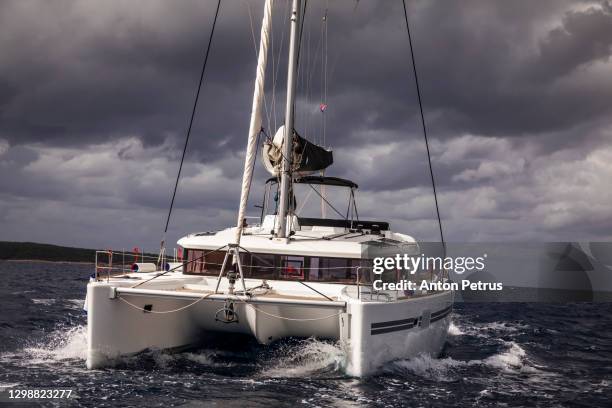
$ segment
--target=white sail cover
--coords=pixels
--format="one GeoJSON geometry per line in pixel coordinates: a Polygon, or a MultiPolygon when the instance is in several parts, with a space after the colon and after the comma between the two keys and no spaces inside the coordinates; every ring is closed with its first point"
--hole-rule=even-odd
{"type": "Polygon", "coordinates": [[[260,44],[252,108],[247,146],[242,185],[240,204],[237,221],[237,228],[235,241],[238,245],[240,242],[248,199],[253,170],[253,165],[256,158],[257,139],[261,128],[262,118],[262,107],[264,95],[265,73],[266,69],[272,19],[272,14],[273,0],[266,0],[264,7],[264,14],[262,22],[260,37],[260,44]]]}
{"type": "MultiPolygon", "coordinates": [[[[317,173],[330,166],[333,162],[333,155],[332,151],[321,146],[312,143],[301,136],[294,130],[292,141],[292,167],[291,171],[294,177],[300,177],[317,173]]],[[[262,151],[262,161],[267,171],[274,176],[279,176],[281,172],[283,155],[283,143],[285,128],[283,124],[275,134],[273,140],[265,142],[262,151]]]]}

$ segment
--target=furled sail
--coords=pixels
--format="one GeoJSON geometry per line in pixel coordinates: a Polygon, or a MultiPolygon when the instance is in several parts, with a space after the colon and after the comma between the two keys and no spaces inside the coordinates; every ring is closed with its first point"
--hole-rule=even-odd
{"type": "Polygon", "coordinates": [[[239,245],[243,227],[253,170],[253,164],[255,160],[257,144],[257,137],[261,128],[261,113],[263,104],[265,76],[272,21],[272,16],[273,0],[266,0],[264,7],[264,13],[261,30],[257,69],[252,108],[243,178],[241,193],[240,204],[238,215],[235,242],[239,245]]]}
{"type": "MultiPolygon", "coordinates": [[[[294,176],[303,176],[315,173],[329,167],[333,162],[333,155],[332,151],[310,142],[306,139],[302,137],[294,130],[293,134],[292,161],[292,172],[294,176]]],[[[273,175],[277,176],[281,173],[282,155],[282,149],[284,130],[284,126],[281,126],[276,133],[272,141],[266,141],[262,150],[264,165],[267,171],[273,175]]]]}

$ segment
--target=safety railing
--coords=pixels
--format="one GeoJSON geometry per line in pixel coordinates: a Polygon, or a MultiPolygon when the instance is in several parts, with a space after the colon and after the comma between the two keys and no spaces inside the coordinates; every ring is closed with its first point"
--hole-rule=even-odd
{"type": "Polygon", "coordinates": [[[100,280],[100,271],[107,271],[107,281],[110,280],[111,272],[112,268],[113,252],[110,250],[96,250],[95,255],[95,280],[98,281],[100,280]],[[100,258],[102,254],[107,255],[107,262],[105,265],[100,263],[101,262],[100,258]]]}
{"type": "MultiPolygon", "coordinates": [[[[96,281],[104,279],[108,281],[111,277],[132,272],[133,272],[132,266],[138,262],[152,263],[156,265],[160,263],[160,257],[155,255],[145,254],[141,252],[120,250],[122,251],[108,250],[95,250],[95,270],[94,277],[96,281]]],[[[176,248],[173,257],[175,263],[178,259],[176,248]]],[[[166,264],[166,258],[163,258],[162,264],[166,264]]]]}

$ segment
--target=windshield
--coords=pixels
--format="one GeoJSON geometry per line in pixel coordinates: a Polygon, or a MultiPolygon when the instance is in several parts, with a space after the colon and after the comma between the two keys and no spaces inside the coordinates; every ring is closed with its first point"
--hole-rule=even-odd
{"type": "MultiPolygon", "coordinates": [[[[355,205],[352,199],[354,192],[351,188],[342,186],[299,183],[295,183],[293,186],[295,214],[299,217],[314,218],[324,218],[341,219],[350,218],[355,216],[355,205]]],[[[280,194],[277,183],[271,183],[266,186],[266,192],[264,204],[264,214],[276,214],[280,194]]]]}

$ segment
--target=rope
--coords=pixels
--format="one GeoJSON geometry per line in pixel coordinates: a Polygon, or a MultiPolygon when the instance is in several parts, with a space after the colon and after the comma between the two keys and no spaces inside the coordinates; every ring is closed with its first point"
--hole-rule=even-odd
{"type": "MultiPolygon", "coordinates": [[[[300,76],[300,66],[301,68],[300,60],[302,45],[302,39],[305,19],[307,7],[308,0],[304,0],[304,4],[300,12],[300,18],[299,25],[300,23],[297,45],[298,43],[297,50],[297,56],[296,61],[298,82],[303,79],[304,75],[300,76]]],[[[294,112],[296,111],[295,107],[297,102],[297,97],[293,102],[293,108],[294,112]]]]}
{"type": "MultiPolygon", "coordinates": [[[[256,158],[259,150],[260,138],[264,130],[262,126],[257,136],[256,145],[255,156],[256,158]]],[[[256,162],[256,160],[253,160],[251,170],[253,173],[255,168],[256,162]]],[[[248,187],[249,191],[250,191],[253,179],[253,177],[251,177],[249,181],[249,185],[248,187]]],[[[265,96],[264,98],[264,106],[265,104],[265,96]]]]}
{"type": "Polygon", "coordinates": [[[122,297],[117,297],[117,298],[130,306],[135,309],[149,313],[158,314],[168,314],[178,312],[186,309],[196,304],[205,299],[212,294],[212,293],[204,296],[185,306],[176,309],[164,311],[156,311],[152,310],[148,311],[145,311],[144,308],[133,304],[122,297]]]}
{"type": "Polygon", "coordinates": [[[406,26],[410,49],[411,58],[415,81],[422,125],[428,160],[429,169],[432,185],[434,197],[436,211],[439,227],[440,238],[444,249],[444,253],[446,254],[446,246],[444,238],[442,225],[437,196],[435,181],[432,165],[430,151],[427,134],[423,110],[421,94],[419,84],[411,36],[408,20],[406,4],[406,0],[402,0],[406,26]]]}
{"type": "Polygon", "coordinates": [[[164,232],[164,237],[167,232],[172,211],[180,178],[184,161],[189,140],[201,90],[204,76],[211,47],[214,32],[217,20],[221,2],[221,0],[218,1],[214,18],[204,59],[197,90],[190,119],[187,133],[177,176],[166,222],[164,232]]]}
{"type": "Polygon", "coordinates": [[[271,317],[283,320],[292,321],[319,321],[339,316],[344,312],[339,312],[335,314],[323,317],[317,318],[290,318],[277,315],[267,312],[266,312],[247,302],[246,304],[251,307],[255,310],[264,314],[271,317]]]}
{"type": "MultiPolygon", "coordinates": [[[[327,21],[328,17],[328,13],[329,1],[327,1],[325,12],[323,19],[324,29],[324,48],[322,48],[322,53],[324,51],[324,59],[322,55],[322,74],[323,78],[322,83],[323,88],[322,97],[322,104],[327,106],[327,92],[328,84],[327,86],[328,74],[328,25],[327,21]]],[[[321,109],[322,117],[322,132],[323,146],[327,145],[326,144],[326,108],[321,109]]]]}
{"type": "Polygon", "coordinates": [[[321,194],[310,184],[308,184],[323,201],[341,217],[346,220],[348,219],[348,218],[333,206],[329,201],[324,198],[322,194],[321,194]]]}
{"type": "MultiPolygon", "coordinates": [[[[337,65],[340,58],[349,47],[341,47],[338,51],[334,53],[334,57],[329,72],[329,78],[328,80],[330,84],[334,83],[333,79],[336,72],[337,65]]],[[[355,3],[351,14],[349,17],[347,24],[351,24],[355,19],[356,14],[358,7],[360,3],[359,0],[355,0],[355,3]]]]}
{"type": "Polygon", "coordinates": [[[182,267],[190,264],[202,259],[209,254],[213,252],[219,251],[227,246],[227,244],[226,244],[216,249],[212,250],[211,250],[205,253],[199,257],[190,261],[182,263],[181,265],[177,266],[166,271],[158,274],[149,279],[148,279],[133,286],[131,286],[131,288],[135,288],[144,284],[161,276],[163,276],[170,272],[172,272],[182,267]]]}
{"type": "MultiPolygon", "coordinates": [[[[281,66],[281,56],[284,45],[285,39],[285,34],[288,30],[286,29],[289,18],[283,18],[283,25],[281,31],[281,38],[279,47],[278,52],[278,56],[275,64],[274,53],[274,35],[271,36],[272,54],[272,67],[273,71],[272,88],[272,110],[274,117],[274,127],[273,131],[276,132],[278,128],[278,123],[276,111],[276,86],[277,80],[279,76],[279,70],[281,66]]],[[[284,11],[282,15],[287,17],[289,14],[289,1],[286,1],[284,11]]]]}
{"type": "MultiPolygon", "coordinates": [[[[273,314],[258,308],[254,305],[247,302],[244,303],[251,307],[256,311],[273,318],[290,321],[317,321],[324,320],[335,317],[339,316],[344,312],[340,312],[328,316],[317,318],[290,318],[273,314]]],[[[146,311],[147,313],[160,314],[169,314],[179,312],[189,308],[195,305],[210,296],[212,294],[208,294],[182,307],[175,309],[163,311],[146,311]]],[[[145,311],[143,308],[132,303],[122,297],[117,298],[131,307],[139,311],[145,311]]]]}

